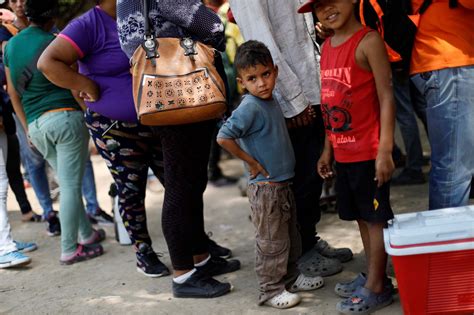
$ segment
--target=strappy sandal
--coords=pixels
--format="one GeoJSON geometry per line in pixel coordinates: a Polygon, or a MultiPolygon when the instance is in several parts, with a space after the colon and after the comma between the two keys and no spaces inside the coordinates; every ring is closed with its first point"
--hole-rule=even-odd
{"type": "Polygon", "coordinates": [[[106,233],[104,229],[99,229],[97,230],[93,229],[92,231],[92,235],[86,240],[79,242],[80,245],[86,245],[97,244],[103,241],[106,237],[106,233]]]}
{"type": "Polygon", "coordinates": [[[307,276],[312,277],[320,276],[325,277],[333,275],[338,273],[342,271],[342,265],[340,261],[336,259],[327,258],[318,253],[316,249],[313,248],[301,257],[298,263],[298,268],[300,272],[307,276]]]}
{"type": "Polygon", "coordinates": [[[287,292],[289,291],[284,290],[284,291],[268,300],[264,303],[265,305],[280,309],[285,309],[290,308],[300,303],[301,299],[301,298],[298,294],[287,292]]]}
{"type": "Polygon", "coordinates": [[[318,276],[314,277],[309,277],[302,274],[300,274],[291,287],[289,291],[293,293],[295,292],[306,291],[310,291],[315,290],[322,287],[324,285],[324,281],[322,277],[318,276]]]}
{"type": "Polygon", "coordinates": [[[90,245],[81,245],[79,244],[76,250],[73,255],[67,258],[61,258],[60,260],[60,264],[63,265],[70,265],[75,263],[80,262],[97,257],[103,254],[103,248],[102,246],[98,244],[90,245]]]}
{"type": "Polygon", "coordinates": [[[358,287],[351,297],[337,303],[336,308],[340,313],[347,314],[355,315],[368,314],[372,313],[391,304],[393,300],[392,292],[387,290],[382,291],[381,293],[377,294],[364,287],[358,287]]]}

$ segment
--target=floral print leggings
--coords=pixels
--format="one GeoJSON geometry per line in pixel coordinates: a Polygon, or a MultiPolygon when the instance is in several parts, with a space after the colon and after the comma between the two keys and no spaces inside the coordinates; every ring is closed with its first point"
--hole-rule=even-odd
{"type": "Polygon", "coordinates": [[[152,243],[148,232],[145,207],[145,198],[148,169],[150,167],[158,178],[162,179],[163,169],[163,157],[160,142],[151,128],[140,124],[113,120],[87,109],[85,119],[90,134],[98,151],[104,159],[109,169],[117,187],[119,202],[119,210],[133,244],[137,247],[139,242],[152,243]]]}

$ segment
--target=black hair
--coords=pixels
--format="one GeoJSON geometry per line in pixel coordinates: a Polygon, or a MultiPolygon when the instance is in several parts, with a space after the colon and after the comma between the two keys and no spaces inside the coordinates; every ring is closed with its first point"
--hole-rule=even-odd
{"type": "Polygon", "coordinates": [[[266,66],[270,65],[274,65],[274,63],[270,52],[266,45],[261,42],[253,40],[249,40],[240,46],[237,50],[234,65],[239,75],[240,70],[246,69],[250,67],[254,67],[259,64],[266,66]]]}
{"type": "Polygon", "coordinates": [[[45,24],[58,15],[59,11],[59,7],[58,0],[27,0],[25,7],[25,14],[31,22],[41,25],[45,24]]]}

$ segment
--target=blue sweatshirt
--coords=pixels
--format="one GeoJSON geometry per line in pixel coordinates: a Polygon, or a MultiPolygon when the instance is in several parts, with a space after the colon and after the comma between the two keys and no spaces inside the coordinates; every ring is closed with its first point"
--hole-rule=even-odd
{"type": "Polygon", "coordinates": [[[280,107],[274,100],[263,100],[251,95],[246,95],[239,106],[221,128],[217,136],[219,138],[235,139],[243,150],[261,164],[269,174],[269,179],[260,174],[249,182],[251,183],[269,181],[274,182],[278,182],[290,179],[294,176],[295,160],[294,153],[289,136],[284,118],[280,107]]]}

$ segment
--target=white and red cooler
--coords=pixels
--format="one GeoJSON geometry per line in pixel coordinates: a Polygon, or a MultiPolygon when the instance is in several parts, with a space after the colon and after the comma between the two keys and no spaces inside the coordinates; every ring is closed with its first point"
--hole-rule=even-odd
{"type": "Polygon", "coordinates": [[[413,315],[432,314],[474,314],[474,205],[465,207],[452,208],[397,215],[389,224],[388,228],[384,230],[384,239],[386,251],[392,258],[404,313],[413,315]]]}

